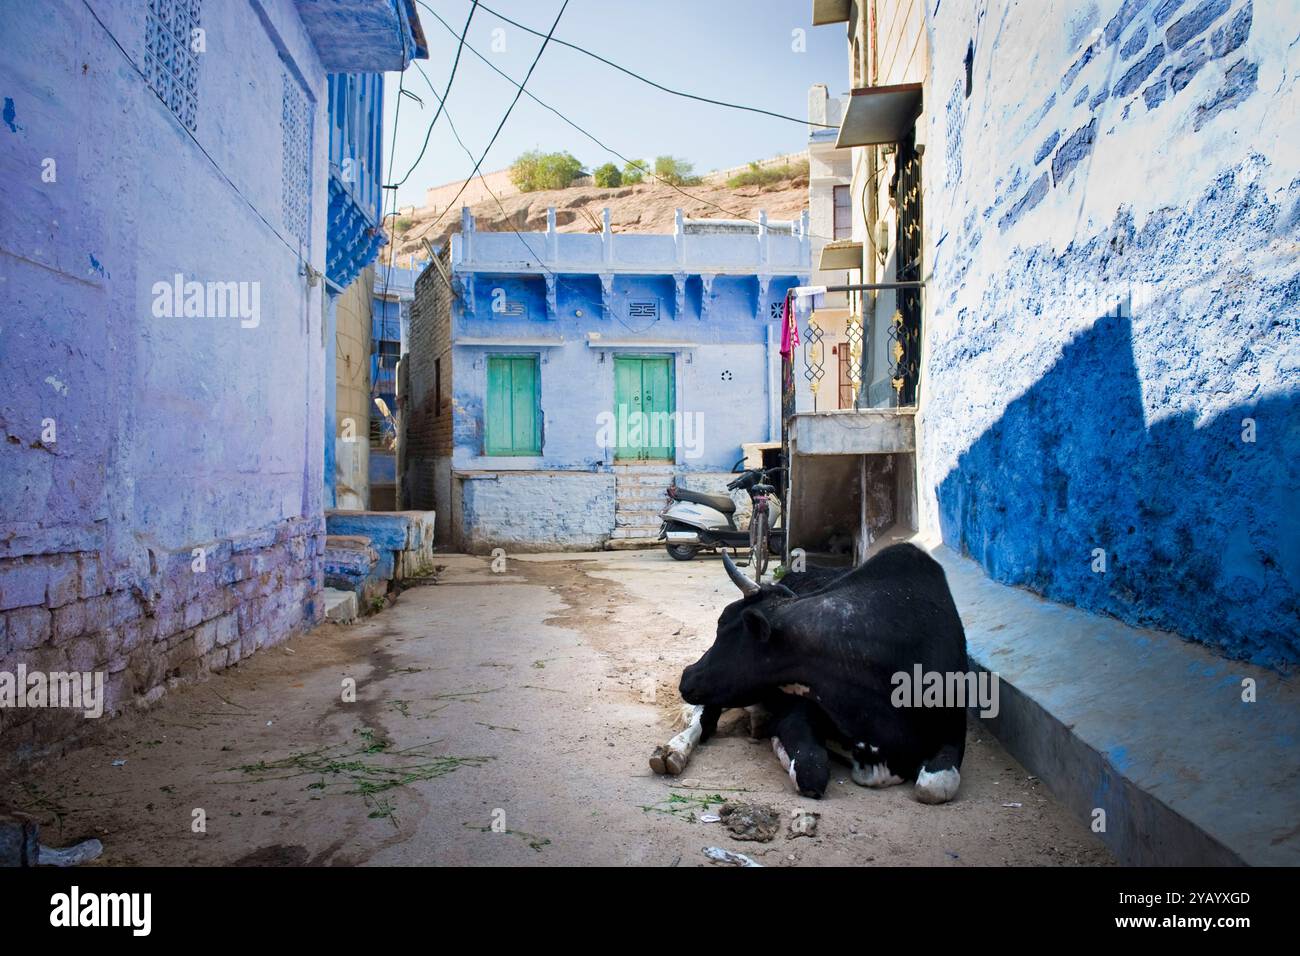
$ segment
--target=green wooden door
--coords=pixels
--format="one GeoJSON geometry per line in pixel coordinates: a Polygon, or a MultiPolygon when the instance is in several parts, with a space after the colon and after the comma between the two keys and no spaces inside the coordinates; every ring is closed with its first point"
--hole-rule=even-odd
{"type": "Polygon", "coordinates": [[[672,357],[629,357],[617,356],[614,363],[615,383],[615,403],[618,428],[615,460],[673,460],[675,451],[674,419],[673,370],[672,357]]]}
{"type": "Polygon", "coordinates": [[[488,356],[487,373],[487,401],[485,455],[528,456],[541,454],[538,389],[537,360],[536,356],[494,356],[488,356]]]}

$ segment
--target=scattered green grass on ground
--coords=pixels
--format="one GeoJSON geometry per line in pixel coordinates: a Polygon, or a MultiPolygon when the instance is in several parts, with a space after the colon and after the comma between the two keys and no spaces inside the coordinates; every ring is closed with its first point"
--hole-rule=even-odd
{"type": "Polygon", "coordinates": [[[691,822],[697,822],[698,815],[707,811],[711,805],[720,805],[728,799],[717,793],[697,795],[689,795],[670,793],[667,797],[655,804],[639,806],[645,812],[653,812],[671,816],[691,822]]]}
{"type": "Polygon", "coordinates": [[[544,847],[550,845],[552,841],[548,838],[518,830],[508,829],[496,831],[490,826],[478,826],[465,822],[465,827],[481,832],[497,832],[508,835],[513,835],[525,840],[533,851],[541,852],[544,847]]]}
{"type": "Polygon", "coordinates": [[[369,817],[389,819],[397,827],[393,805],[380,795],[399,787],[438,778],[464,767],[478,767],[495,758],[488,756],[455,756],[430,753],[435,741],[400,750],[391,750],[388,742],[376,738],[371,728],[361,728],[356,732],[361,741],[361,747],[331,746],[295,754],[276,760],[265,760],[232,768],[254,778],[253,782],[281,781],[304,776],[317,778],[304,789],[330,794],[359,794],[371,812],[369,817]]]}

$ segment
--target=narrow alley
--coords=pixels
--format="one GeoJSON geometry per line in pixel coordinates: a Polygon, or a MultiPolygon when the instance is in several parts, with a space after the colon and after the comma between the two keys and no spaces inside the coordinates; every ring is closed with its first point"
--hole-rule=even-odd
{"type": "Polygon", "coordinates": [[[680,671],[711,643],[718,612],[734,593],[716,558],[687,564],[668,561],[659,552],[523,555],[495,574],[491,558],[443,554],[438,575],[403,592],[392,608],[353,627],[324,626],[167,698],[156,710],[106,724],[78,754],[7,782],[0,799],[37,815],[47,839],[66,844],[91,835],[103,841],[105,865],[447,865],[702,865],[704,847],[727,843],[766,865],[1098,865],[1112,861],[1107,851],[986,733],[973,729],[964,765],[962,800],[938,809],[915,802],[907,786],[875,791],[856,786],[842,767],[823,800],[808,800],[795,794],[767,739],[751,741],[741,711],[724,720],[720,736],[700,746],[681,778],[654,776],[646,764],[652,744],[671,735],[680,671]],[[731,844],[719,823],[699,823],[700,816],[742,795],[745,800],[822,814],[815,836],[731,844]],[[206,833],[191,832],[194,810],[206,812],[206,833]],[[355,703],[343,703],[343,681],[356,680],[355,703]]]}
{"type": "Polygon", "coordinates": [[[189,944],[212,906],[221,933],[332,945],[387,945],[390,929],[442,932],[463,909],[492,931],[604,915],[676,943],[690,914],[729,934],[765,879],[779,902],[750,920],[806,934],[812,906],[832,918],[844,878],[861,893],[869,945],[951,945],[952,928],[990,924],[1004,948],[1097,931],[1291,929],[1274,877],[1300,861],[1300,0],[143,0],[0,0],[0,913],[39,933],[92,928],[189,944]]]}

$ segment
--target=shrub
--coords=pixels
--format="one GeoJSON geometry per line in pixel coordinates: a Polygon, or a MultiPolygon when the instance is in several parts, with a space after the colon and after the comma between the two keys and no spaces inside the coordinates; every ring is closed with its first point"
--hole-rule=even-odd
{"type": "Polygon", "coordinates": [[[622,181],[624,185],[634,185],[643,182],[644,176],[644,171],[649,168],[645,160],[637,160],[639,161],[625,163],[622,173],[622,181]]]}
{"type": "Polygon", "coordinates": [[[394,232],[397,234],[404,234],[410,229],[413,224],[412,218],[402,216],[397,218],[394,223],[394,232]]]}
{"type": "Polygon", "coordinates": [[[607,162],[594,170],[593,175],[594,186],[605,188],[620,187],[624,181],[623,175],[615,164],[607,162]]]}
{"type": "Polygon", "coordinates": [[[685,160],[668,155],[657,156],[654,162],[654,174],[659,179],[676,186],[697,185],[702,181],[700,177],[693,175],[693,164],[685,160]]]}
{"type": "Polygon", "coordinates": [[[511,166],[509,172],[512,183],[523,193],[547,189],[561,189],[569,187],[575,179],[584,174],[581,162],[567,152],[543,153],[533,150],[520,155],[511,166]]]}
{"type": "Polygon", "coordinates": [[[776,166],[760,167],[757,162],[750,162],[748,170],[728,178],[725,184],[731,188],[737,188],[747,186],[762,186],[790,180],[807,179],[809,174],[809,166],[807,160],[799,163],[776,166]]]}

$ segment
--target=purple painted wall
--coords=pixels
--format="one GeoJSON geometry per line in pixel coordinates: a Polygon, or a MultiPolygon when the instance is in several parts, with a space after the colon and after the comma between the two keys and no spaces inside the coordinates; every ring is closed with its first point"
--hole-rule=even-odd
{"type": "MultiPolygon", "coordinates": [[[[328,23],[308,30],[290,0],[109,2],[55,0],[0,7],[0,34],[8,38],[0,73],[0,179],[0,486],[0,672],[27,669],[107,671],[108,711],[159,697],[170,682],[219,669],[320,619],[324,389],[321,282],[307,279],[305,265],[324,270],[327,163],[324,121],[327,68],[318,55],[328,23]]],[[[0,710],[0,752],[24,754],[80,728],[80,713],[0,710]]]]}

